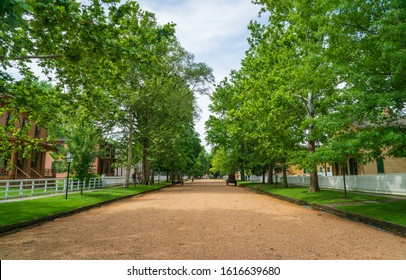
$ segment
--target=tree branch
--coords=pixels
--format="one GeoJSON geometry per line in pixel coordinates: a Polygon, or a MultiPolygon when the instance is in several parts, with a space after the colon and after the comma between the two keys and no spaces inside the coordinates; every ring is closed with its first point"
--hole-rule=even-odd
{"type": "Polygon", "coordinates": [[[10,58],[8,58],[4,56],[0,56],[0,61],[13,61],[20,60],[37,59],[53,59],[62,57],[62,55],[60,54],[52,54],[50,55],[39,55],[25,56],[10,58]]]}

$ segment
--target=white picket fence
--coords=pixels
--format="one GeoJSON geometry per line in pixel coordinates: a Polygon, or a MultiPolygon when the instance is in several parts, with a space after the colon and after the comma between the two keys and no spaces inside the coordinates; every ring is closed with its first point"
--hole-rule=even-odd
{"type": "MultiPolygon", "coordinates": [[[[30,196],[45,195],[64,193],[66,192],[67,182],[67,178],[49,178],[45,179],[34,179],[12,180],[0,180],[0,200],[26,197],[30,196]]],[[[101,177],[99,178],[92,178],[87,184],[83,183],[83,190],[88,190],[105,188],[107,187],[123,185],[125,178],[123,177],[101,177]]],[[[80,191],[81,183],[79,180],[70,178],[69,181],[68,192],[76,192],[80,191]]]]}
{"type": "MultiPolygon", "coordinates": [[[[345,176],[346,186],[347,190],[351,191],[355,191],[375,193],[383,194],[402,195],[406,195],[406,174],[381,174],[377,175],[355,175],[345,176]]],[[[320,188],[331,189],[335,189],[344,190],[344,180],[343,176],[318,176],[320,188]]],[[[301,186],[309,186],[310,182],[310,176],[288,176],[288,184],[291,184],[301,186]]]]}

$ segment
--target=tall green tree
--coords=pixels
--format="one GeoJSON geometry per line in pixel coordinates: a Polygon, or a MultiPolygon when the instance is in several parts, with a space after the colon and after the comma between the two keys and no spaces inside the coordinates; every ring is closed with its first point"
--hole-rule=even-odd
{"type": "Polygon", "coordinates": [[[82,195],[83,186],[89,183],[89,179],[93,176],[92,168],[97,157],[102,154],[101,147],[101,131],[92,121],[87,118],[86,110],[78,106],[76,112],[70,112],[70,115],[63,126],[62,133],[64,137],[67,151],[72,154],[72,169],[77,178],[81,183],[80,187],[82,195]]]}
{"type": "Polygon", "coordinates": [[[401,1],[326,1],[322,0],[276,1],[257,0],[253,2],[260,5],[263,13],[268,19],[266,25],[252,22],[249,27],[251,31],[250,48],[240,70],[231,73],[231,79],[218,87],[213,95],[212,115],[208,122],[209,129],[208,138],[229,158],[239,147],[246,162],[250,165],[268,161],[285,165],[290,162],[301,165],[311,172],[310,191],[319,191],[316,166],[321,163],[345,162],[349,156],[354,156],[362,162],[389,156],[404,156],[405,135],[405,81],[404,77],[405,55],[404,50],[405,4],[401,1]],[[239,144],[233,149],[233,142],[239,144]],[[254,149],[244,149],[247,145],[254,149]]]}
{"type": "Polygon", "coordinates": [[[336,142],[331,144],[332,150],[343,146],[343,155],[355,149],[359,151],[357,155],[360,162],[366,162],[385,157],[405,157],[406,133],[405,129],[406,79],[405,73],[406,67],[405,43],[406,29],[405,17],[406,13],[406,3],[402,1],[340,1],[336,7],[336,11],[331,17],[332,26],[336,27],[331,30],[329,43],[331,46],[330,59],[334,62],[345,82],[345,92],[349,100],[342,108],[347,114],[342,113],[340,117],[348,119],[353,125],[353,129],[341,133],[332,139],[336,142]]]}
{"type": "Polygon", "coordinates": [[[198,158],[195,160],[191,174],[194,178],[201,177],[209,173],[210,167],[210,156],[208,152],[204,149],[202,149],[199,154],[198,158]]]}
{"type": "Polygon", "coordinates": [[[2,64],[1,75],[0,93],[13,101],[8,103],[7,110],[17,112],[29,112],[32,122],[48,126],[53,126],[62,114],[60,109],[63,102],[74,104],[79,104],[83,107],[91,108],[87,117],[93,120],[98,119],[99,129],[103,124],[103,114],[109,106],[104,103],[109,98],[99,98],[105,96],[94,86],[88,90],[100,77],[96,78],[94,74],[92,80],[82,78],[89,75],[90,71],[96,72],[94,66],[105,57],[105,48],[100,47],[103,39],[101,30],[96,30],[100,25],[97,20],[101,18],[96,7],[101,7],[101,3],[114,1],[92,1],[88,6],[82,5],[75,1],[5,1],[0,7],[1,18],[0,33],[1,48],[0,53],[0,60],[2,64]],[[59,85],[53,90],[46,89],[41,93],[35,84],[38,79],[31,68],[33,60],[54,83],[59,85]],[[18,71],[19,77],[9,73],[18,71]],[[92,91],[93,95],[84,93],[92,91]],[[51,108],[48,104],[53,104],[51,108]]]}

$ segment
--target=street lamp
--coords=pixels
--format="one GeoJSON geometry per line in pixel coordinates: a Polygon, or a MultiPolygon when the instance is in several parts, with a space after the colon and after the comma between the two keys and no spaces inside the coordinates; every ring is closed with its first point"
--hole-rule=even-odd
{"type": "Polygon", "coordinates": [[[66,200],[68,196],[69,179],[70,171],[70,165],[73,160],[71,153],[69,153],[67,154],[65,159],[68,164],[67,178],[66,191],[66,200]]]}

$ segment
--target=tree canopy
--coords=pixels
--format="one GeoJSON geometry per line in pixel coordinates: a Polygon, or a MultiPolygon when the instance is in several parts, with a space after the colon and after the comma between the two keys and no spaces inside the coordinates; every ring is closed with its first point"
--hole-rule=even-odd
{"type": "Polygon", "coordinates": [[[215,163],[226,156],[241,154],[236,158],[244,158],[245,165],[281,164],[283,168],[288,163],[300,165],[310,171],[311,178],[310,191],[319,191],[316,166],[326,162],[344,164],[348,156],[357,157],[359,162],[365,162],[389,156],[404,156],[405,138],[406,85],[405,72],[405,1],[361,1],[289,0],[277,1],[257,0],[253,3],[260,6],[262,15],[268,18],[267,23],[250,22],[251,35],[249,39],[250,47],[238,71],[232,71],[229,79],[224,80],[216,89],[212,97],[213,104],[210,108],[213,114],[207,123],[209,140],[219,152],[214,157],[215,163]]]}
{"type": "MultiPolygon", "coordinates": [[[[97,155],[94,150],[95,139],[104,138],[114,142],[119,147],[127,147],[119,152],[127,158],[126,165],[128,169],[126,184],[129,185],[129,171],[137,158],[143,161],[143,182],[149,185],[151,165],[160,163],[162,168],[184,172],[191,170],[203,148],[194,129],[194,120],[197,116],[196,94],[207,94],[210,85],[213,81],[212,71],[206,64],[195,62],[193,55],[183,49],[176,38],[175,23],[160,25],[152,13],[141,9],[136,1],[96,0],[84,2],[69,0],[30,1],[6,0],[0,7],[1,22],[0,29],[0,60],[2,64],[0,93],[10,100],[1,112],[11,111],[28,112],[33,120],[48,128],[51,136],[63,136],[75,159],[82,158],[83,167],[72,165],[78,174],[88,170],[88,163],[97,155]],[[38,82],[40,70],[48,79],[48,83],[38,82]],[[133,150],[141,152],[143,157],[134,157],[133,150]],[[89,149],[77,145],[81,142],[88,143],[89,149]]],[[[2,130],[2,139],[6,139],[11,132],[2,130]]]]}

